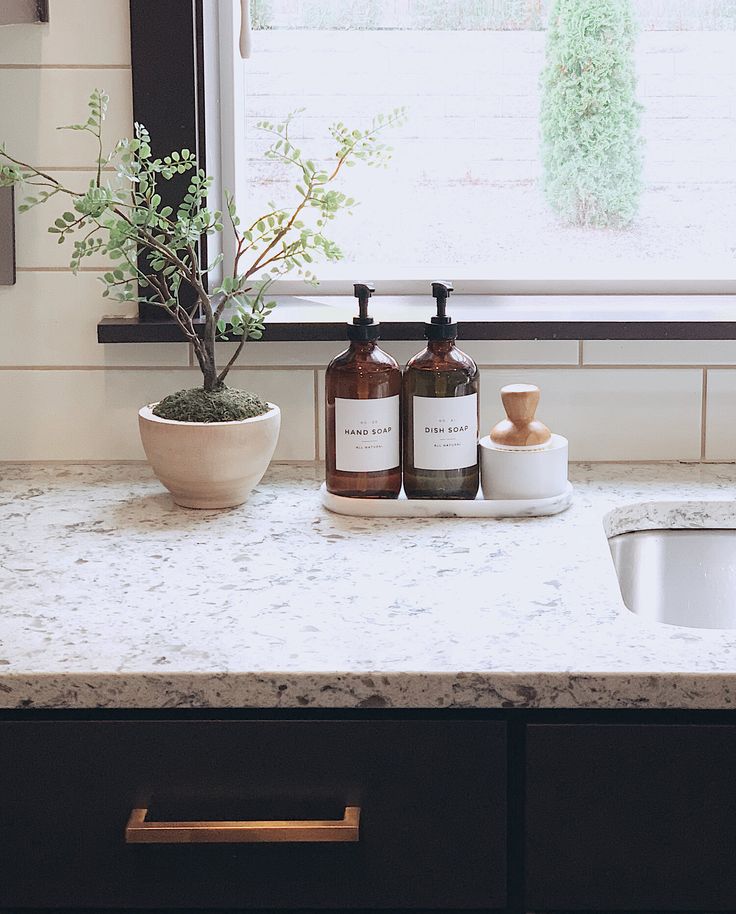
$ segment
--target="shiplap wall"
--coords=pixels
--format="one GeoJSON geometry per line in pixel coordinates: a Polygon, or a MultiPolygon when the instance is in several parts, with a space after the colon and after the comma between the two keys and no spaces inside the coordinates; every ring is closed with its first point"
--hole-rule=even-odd
{"type": "MultiPolygon", "coordinates": [[[[0,460],[142,460],[137,429],[137,407],[179,387],[197,384],[198,375],[186,345],[98,345],[95,322],[112,308],[101,297],[97,263],[75,279],[65,267],[68,252],[58,248],[45,230],[53,214],[46,209],[18,218],[18,283],[0,290],[0,460]]],[[[575,460],[736,460],[736,342],[467,342],[463,344],[483,368],[483,425],[488,426],[499,418],[497,388],[511,381],[533,381],[543,388],[542,419],[569,438],[575,460]]],[[[0,138],[21,156],[69,180],[84,180],[95,151],[84,137],[57,132],[55,126],[84,118],[86,97],[94,87],[106,88],[113,99],[107,128],[111,139],[129,132],[132,120],[128,0],[51,0],[50,25],[0,28],[0,138]]],[[[232,374],[233,384],[254,389],[283,408],[283,425],[277,460],[311,460],[321,457],[323,368],[338,347],[327,344],[254,344],[245,366],[232,374]]],[[[416,344],[386,344],[401,362],[411,356],[416,344]]]]}

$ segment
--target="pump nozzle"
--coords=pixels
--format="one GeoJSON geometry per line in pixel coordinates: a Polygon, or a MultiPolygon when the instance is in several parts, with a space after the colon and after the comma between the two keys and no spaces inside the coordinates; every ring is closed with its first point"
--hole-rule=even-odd
{"type": "Polygon", "coordinates": [[[368,313],[368,306],[369,300],[376,288],[371,284],[365,283],[354,283],[354,295],[358,299],[359,315],[352,318],[352,324],[348,324],[348,339],[359,341],[375,340],[379,338],[379,326],[368,313]]]}
{"type": "Polygon", "coordinates": [[[366,323],[372,321],[368,314],[368,303],[370,298],[375,291],[375,286],[365,283],[354,283],[354,296],[358,299],[359,309],[359,317],[352,319],[354,323],[366,323]]]}
{"type": "Polygon", "coordinates": [[[425,336],[429,339],[455,339],[457,335],[457,326],[446,313],[447,299],[454,290],[451,282],[441,281],[434,281],[432,285],[432,294],[436,301],[436,308],[437,312],[425,326],[425,336]]]}

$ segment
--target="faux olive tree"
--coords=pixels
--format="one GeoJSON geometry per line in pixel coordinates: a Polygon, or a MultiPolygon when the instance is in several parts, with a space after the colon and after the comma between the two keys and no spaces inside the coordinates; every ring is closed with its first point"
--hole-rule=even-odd
{"type": "Polygon", "coordinates": [[[641,187],[642,149],[640,134],[640,106],[637,101],[634,50],[635,28],[630,0],[553,0],[547,39],[546,62],[542,77],[541,133],[542,138],[543,187],[551,207],[565,221],[576,225],[623,227],[631,222],[637,211],[641,187]]]}
{"type": "Polygon", "coordinates": [[[88,257],[103,256],[114,264],[103,276],[104,295],[125,302],[145,302],[157,306],[178,324],[184,338],[191,343],[203,376],[203,389],[166,398],[156,410],[158,415],[194,421],[215,421],[246,417],[266,408],[257,398],[226,389],[225,380],[247,341],[261,338],[274,302],[267,300],[268,287],[279,277],[292,271],[311,282],[317,282],[311,266],[319,258],[334,262],[343,256],[339,247],[324,233],[340,211],[350,211],[356,202],[336,187],[338,177],[358,160],[373,166],[386,166],[391,150],[379,141],[382,130],[403,120],[402,109],[375,118],[367,130],[350,129],[340,122],[329,128],[336,150],[328,168],[304,156],[290,136],[293,115],[280,122],[261,122],[258,128],[273,135],[273,142],[265,155],[294,169],[297,175],[292,206],[270,204],[267,212],[243,224],[233,199],[228,197],[225,216],[206,204],[213,179],[199,169],[195,155],[186,148],[155,158],[146,127],[136,123],[133,138],[120,139],[109,154],[104,153],[103,129],[109,98],[97,89],[89,99],[87,121],[62,128],[90,135],[96,151],[95,176],[84,189],[72,189],[57,177],[21,161],[0,144],[0,185],[23,185],[31,192],[19,208],[25,210],[58,197],[68,200],[68,208],[49,229],[61,242],[74,241],[70,267],[75,273],[88,257]],[[224,231],[227,222],[236,242],[232,269],[216,284],[209,279],[222,262],[222,254],[207,265],[199,258],[199,240],[224,231]],[[191,175],[188,188],[177,206],[162,204],[160,185],[185,172],[191,175]],[[239,343],[225,366],[217,365],[216,340],[235,337],[239,343]],[[168,405],[176,414],[166,415],[168,405]]]}

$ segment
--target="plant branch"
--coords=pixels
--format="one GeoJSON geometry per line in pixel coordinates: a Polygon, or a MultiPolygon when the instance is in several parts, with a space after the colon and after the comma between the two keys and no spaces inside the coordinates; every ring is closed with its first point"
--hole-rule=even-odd
{"type": "Polygon", "coordinates": [[[154,159],[149,132],[137,123],[133,137],[119,140],[105,158],[103,136],[109,97],[97,89],[90,96],[86,121],[62,129],[91,133],[97,140],[96,174],[83,193],[64,186],[58,179],[5,152],[0,145],[0,183],[37,188],[20,209],[43,203],[62,192],[74,201],[51,228],[62,241],[74,239],[71,267],[76,272],[84,258],[102,254],[117,262],[103,276],[105,295],[113,294],[118,300],[145,302],[161,308],[174,320],[194,350],[208,391],[216,390],[238,360],[248,339],[260,339],[275,302],[264,303],[263,297],[274,278],[296,268],[306,279],[315,279],[307,267],[317,255],[334,261],[342,255],[336,244],[324,235],[324,225],[354,202],[340,192],[327,189],[350,160],[361,159],[373,165],[385,160],[384,147],[374,141],[375,134],[398,120],[398,110],[386,119],[379,116],[368,131],[349,131],[342,122],[331,128],[338,159],[328,174],[326,165],[318,169],[290,140],[292,113],[283,123],[259,125],[277,138],[266,155],[298,168],[297,194],[293,208],[271,205],[243,231],[232,197],[227,198],[228,223],[236,242],[232,273],[224,278],[217,289],[208,289],[207,282],[214,265],[201,263],[198,245],[204,237],[223,230],[223,213],[208,208],[207,199],[212,180],[199,168],[195,155],[185,148],[154,159]],[[164,204],[158,189],[162,182],[192,171],[187,190],[177,204],[164,204]],[[216,340],[226,334],[229,326],[241,339],[219,374],[216,363],[216,340]],[[116,168],[118,182],[103,180],[103,169],[109,166],[116,168]],[[185,306],[180,300],[184,287],[195,294],[194,304],[185,306]],[[315,227],[306,218],[308,206],[317,210],[315,227]],[[195,318],[199,311],[204,317],[203,333],[195,318]],[[253,278],[264,269],[269,271],[263,278],[253,278]],[[132,286],[137,281],[140,287],[136,298],[132,286]]]}

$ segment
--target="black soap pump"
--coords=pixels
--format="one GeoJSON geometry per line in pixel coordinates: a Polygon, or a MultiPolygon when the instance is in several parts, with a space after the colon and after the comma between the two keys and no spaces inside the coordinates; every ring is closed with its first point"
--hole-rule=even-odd
{"type": "Polygon", "coordinates": [[[454,344],[458,334],[456,324],[447,313],[447,299],[454,290],[451,282],[432,282],[432,294],[436,301],[436,313],[424,326],[428,346],[408,362],[403,381],[403,406],[404,488],[408,498],[444,499],[471,499],[476,497],[479,486],[478,440],[479,400],[479,373],[475,362],[454,344]]]}
{"type": "Polygon", "coordinates": [[[376,290],[373,285],[365,283],[355,283],[353,287],[355,296],[358,302],[358,316],[352,318],[352,323],[347,325],[347,338],[352,341],[374,341],[380,339],[380,324],[373,319],[368,312],[369,300],[376,290]]]}
{"type": "Polygon", "coordinates": [[[429,340],[455,340],[458,334],[457,325],[446,312],[447,301],[454,288],[449,282],[438,282],[432,282],[432,294],[436,301],[436,314],[431,317],[430,322],[425,324],[425,337],[429,340]]]}
{"type": "Polygon", "coordinates": [[[355,283],[353,292],[358,300],[358,315],[346,326],[350,347],[332,360],[327,368],[325,381],[326,421],[326,486],[330,493],[350,497],[377,498],[397,498],[401,489],[400,431],[400,407],[401,371],[396,361],[379,347],[380,326],[368,313],[369,300],[375,289],[368,283],[355,283]]]}

